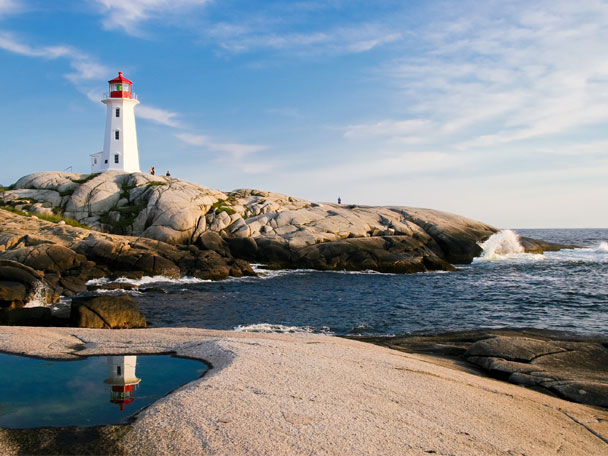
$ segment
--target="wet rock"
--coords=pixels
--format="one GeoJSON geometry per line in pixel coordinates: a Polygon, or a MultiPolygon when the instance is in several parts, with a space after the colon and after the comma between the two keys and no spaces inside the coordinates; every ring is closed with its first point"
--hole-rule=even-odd
{"type": "Polygon", "coordinates": [[[143,271],[112,271],[110,275],[110,278],[116,280],[114,279],[122,278],[134,280],[138,280],[142,278],[143,276],[143,271]]]}
{"type": "Polygon", "coordinates": [[[79,293],[86,292],[88,289],[86,285],[86,281],[80,278],[76,277],[64,277],[60,279],[59,284],[63,289],[63,294],[66,296],[72,296],[79,293]]]}
{"type": "Polygon", "coordinates": [[[152,293],[163,294],[167,294],[169,293],[165,290],[161,288],[157,287],[146,287],[144,288],[140,288],[139,291],[143,293],[152,293]]]}
{"type": "Polygon", "coordinates": [[[568,249],[577,248],[580,246],[572,245],[567,245],[549,242],[541,240],[520,236],[519,241],[523,248],[526,253],[530,253],[541,254],[545,252],[554,251],[558,251],[564,249],[568,249]]]}
{"type": "Polygon", "coordinates": [[[26,287],[22,283],[10,281],[6,281],[0,280],[0,307],[19,307],[24,305],[26,299],[27,293],[26,287]]]}
{"type": "Polygon", "coordinates": [[[108,290],[136,290],[140,288],[136,285],[128,283],[115,282],[111,282],[99,285],[89,285],[87,288],[90,290],[101,290],[99,289],[108,290]]]}
{"type": "Polygon", "coordinates": [[[31,307],[29,308],[22,308],[0,311],[0,324],[14,326],[52,326],[56,324],[56,320],[52,316],[51,308],[45,307],[31,307]]]}
{"type": "Polygon", "coordinates": [[[0,281],[5,284],[2,292],[6,299],[0,299],[0,306],[5,307],[20,307],[37,297],[49,303],[54,301],[54,296],[48,292],[48,288],[43,275],[30,267],[12,260],[0,259],[0,281]],[[21,293],[25,288],[25,294],[21,293]],[[16,299],[8,299],[12,297],[16,299]]]}
{"type": "Polygon", "coordinates": [[[440,258],[430,249],[418,245],[408,237],[395,236],[395,237],[354,238],[312,245],[297,250],[292,261],[300,267],[308,268],[338,270],[375,270],[387,273],[410,273],[441,269],[446,270],[453,270],[452,266],[440,258]]]}
{"type": "Polygon", "coordinates": [[[119,296],[105,296],[79,297],[73,298],[70,316],[70,325],[78,327],[114,329],[137,328],[143,328],[147,327],[145,317],[141,313],[137,304],[131,296],[125,295],[119,296]]]}

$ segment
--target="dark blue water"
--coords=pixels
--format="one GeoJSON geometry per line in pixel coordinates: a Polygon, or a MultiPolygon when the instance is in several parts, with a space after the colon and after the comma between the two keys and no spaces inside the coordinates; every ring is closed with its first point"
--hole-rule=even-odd
{"type": "Polygon", "coordinates": [[[124,365],[124,356],[109,357],[101,356],[90,357],[75,361],[66,361],[38,359],[0,353],[0,428],[26,428],[50,426],[56,427],[77,425],[86,426],[123,423],[134,414],[178,387],[202,376],[207,369],[207,365],[199,361],[163,355],[132,356],[130,362],[135,365],[134,376],[126,375],[131,373],[124,365]],[[139,380],[126,393],[112,392],[112,387],[133,379],[139,380]],[[108,364],[108,358],[112,358],[113,364],[108,364]],[[119,374],[116,365],[122,365],[119,374]]]}
{"type": "Polygon", "coordinates": [[[169,294],[145,293],[137,296],[142,310],[153,326],[181,326],[229,329],[320,332],[341,335],[393,335],[450,330],[511,327],[529,327],[606,334],[608,323],[608,229],[592,230],[516,230],[522,235],[556,242],[581,245],[583,249],[549,252],[544,255],[513,254],[458,267],[457,272],[402,275],[362,273],[303,271],[278,271],[262,273],[262,277],[237,279],[220,282],[168,283],[160,284],[169,294]]]}

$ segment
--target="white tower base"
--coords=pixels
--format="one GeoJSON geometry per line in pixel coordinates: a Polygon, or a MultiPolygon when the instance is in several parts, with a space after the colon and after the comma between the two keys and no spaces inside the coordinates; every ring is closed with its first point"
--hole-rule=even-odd
{"type": "Polygon", "coordinates": [[[134,109],[139,102],[137,99],[128,98],[107,98],[101,101],[107,106],[106,126],[103,151],[91,155],[91,172],[102,172],[110,170],[115,170],[129,173],[140,172],[138,148],[134,109]]]}

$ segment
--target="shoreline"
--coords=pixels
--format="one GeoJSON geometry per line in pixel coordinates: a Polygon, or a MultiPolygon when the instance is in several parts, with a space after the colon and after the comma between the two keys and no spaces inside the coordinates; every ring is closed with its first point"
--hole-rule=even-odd
{"type": "Polygon", "coordinates": [[[0,332],[0,350],[6,352],[67,358],[112,353],[157,353],[171,351],[211,363],[212,368],[203,378],[189,383],[145,409],[131,425],[84,430],[66,429],[27,431],[0,430],[0,450],[4,454],[47,454],[61,447],[68,453],[70,435],[75,439],[72,448],[82,449],[77,436],[88,435],[107,445],[112,454],[386,454],[503,454],[508,452],[534,454],[599,454],[608,448],[608,414],[606,410],[573,403],[492,379],[474,375],[441,365],[434,357],[404,353],[362,342],[321,335],[243,333],[183,328],[168,328],[114,331],[71,328],[1,327],[0,332]]]}

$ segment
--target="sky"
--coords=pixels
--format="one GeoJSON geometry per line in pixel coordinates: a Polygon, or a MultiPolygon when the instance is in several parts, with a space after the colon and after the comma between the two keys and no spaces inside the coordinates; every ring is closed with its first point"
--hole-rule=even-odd
{"type": "Polygon", "coordinates": [[[608,0],[493,1],[379,0],[129,0],[0,0],[0,82],[4,88],[0,111],[0,184],[9,185],[25,174],[43,171],[90,172],[90,154],[103,150],[106,108],[100,101],[119,70],[132,81],[140,102],[135,111],[142,171],[154,166],[160,175],[169,170],[174,177],[224,191],[251,187],[317,201],[342,201],[346,204],[399,205],[432,208],[460,214],[503,228],[608,227],[608,0]]]}

